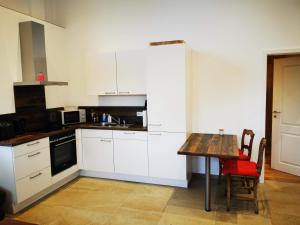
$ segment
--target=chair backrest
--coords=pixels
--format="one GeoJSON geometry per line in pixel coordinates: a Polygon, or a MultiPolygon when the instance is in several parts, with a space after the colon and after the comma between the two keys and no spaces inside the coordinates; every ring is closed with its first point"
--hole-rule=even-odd
{"type": "Polygon", "coordinates": [[[242,134],[241,147],[242,152],[244,153],[244,150],[247,149],[248,153],[249,160],[251,158],[253,142],[254,138],[255,135],[253,131],[249,129],[244,129],[242,134]],[[250,137],[249,143],[247,144],[245,144],[245,136],[247,135],[251,136],[250,137]]]}
{"type": "Polygon", "coordinates": [[[256,168],[258,174],[260,174],[262,169],[263,161],[263,157],[266,146],[266,142],[267,143],[265,138],[262,138],[260,142],[259,148],[258,157],[256,168]]]}

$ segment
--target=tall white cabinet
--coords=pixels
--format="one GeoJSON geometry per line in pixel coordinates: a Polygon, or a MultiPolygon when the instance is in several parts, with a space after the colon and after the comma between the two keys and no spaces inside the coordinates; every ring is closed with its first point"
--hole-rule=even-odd
{"type": "Polygon", "coordinates": [[[149,176],[170,179],[174,179],[183,181],[188,179],[188,170],[187,157],[176,154],[180,147],[185,141],[190,131],[190,109],[189,94],[190,90],[189,86],[190,76],[189,70],[190,56],[190,51],[185,44],[174,44],[172,45],[167,45],[153,46],[149,47],[147,61],[147,80],[148,122],[148,143],[149,165],[149,176]]]}

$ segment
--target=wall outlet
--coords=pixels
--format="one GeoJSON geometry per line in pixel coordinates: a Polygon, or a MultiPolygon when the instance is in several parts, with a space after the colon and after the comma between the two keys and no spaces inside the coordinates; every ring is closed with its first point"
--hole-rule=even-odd
{"type": "Polygon", "coordinates": [[[142,117],[143,116],[143,112],[137,112],[137,115],[138,117],[142,117]]]}

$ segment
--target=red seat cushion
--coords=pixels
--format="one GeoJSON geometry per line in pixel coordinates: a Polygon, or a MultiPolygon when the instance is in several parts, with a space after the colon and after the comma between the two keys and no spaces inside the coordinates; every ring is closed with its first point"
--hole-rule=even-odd
{"type": "Polygon", "coordinates": [[[251,158],[247,155],[243,154],[243,152],[240,148],[239,151],[239,160],[249,161],[250,159],[251,158]]]}
{"type": "Polygon", "coordinates": [[[225,175],[229,174],[233,175],[248,176],[254,176],[259,177],[260,175],[256,170],[256,163],[254,162],[238,160],[227,160],[224,162],[223,169],[223,174],[225,175]]]}

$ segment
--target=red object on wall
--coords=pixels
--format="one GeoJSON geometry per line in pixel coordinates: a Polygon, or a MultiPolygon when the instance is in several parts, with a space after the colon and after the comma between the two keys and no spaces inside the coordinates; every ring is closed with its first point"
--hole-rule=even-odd
{"type": "Polygon", "coordinates": [[[45,74],[43,72],[39,72],[37,75],[36,80],[39,81],[45,81],[45,74]]]}

